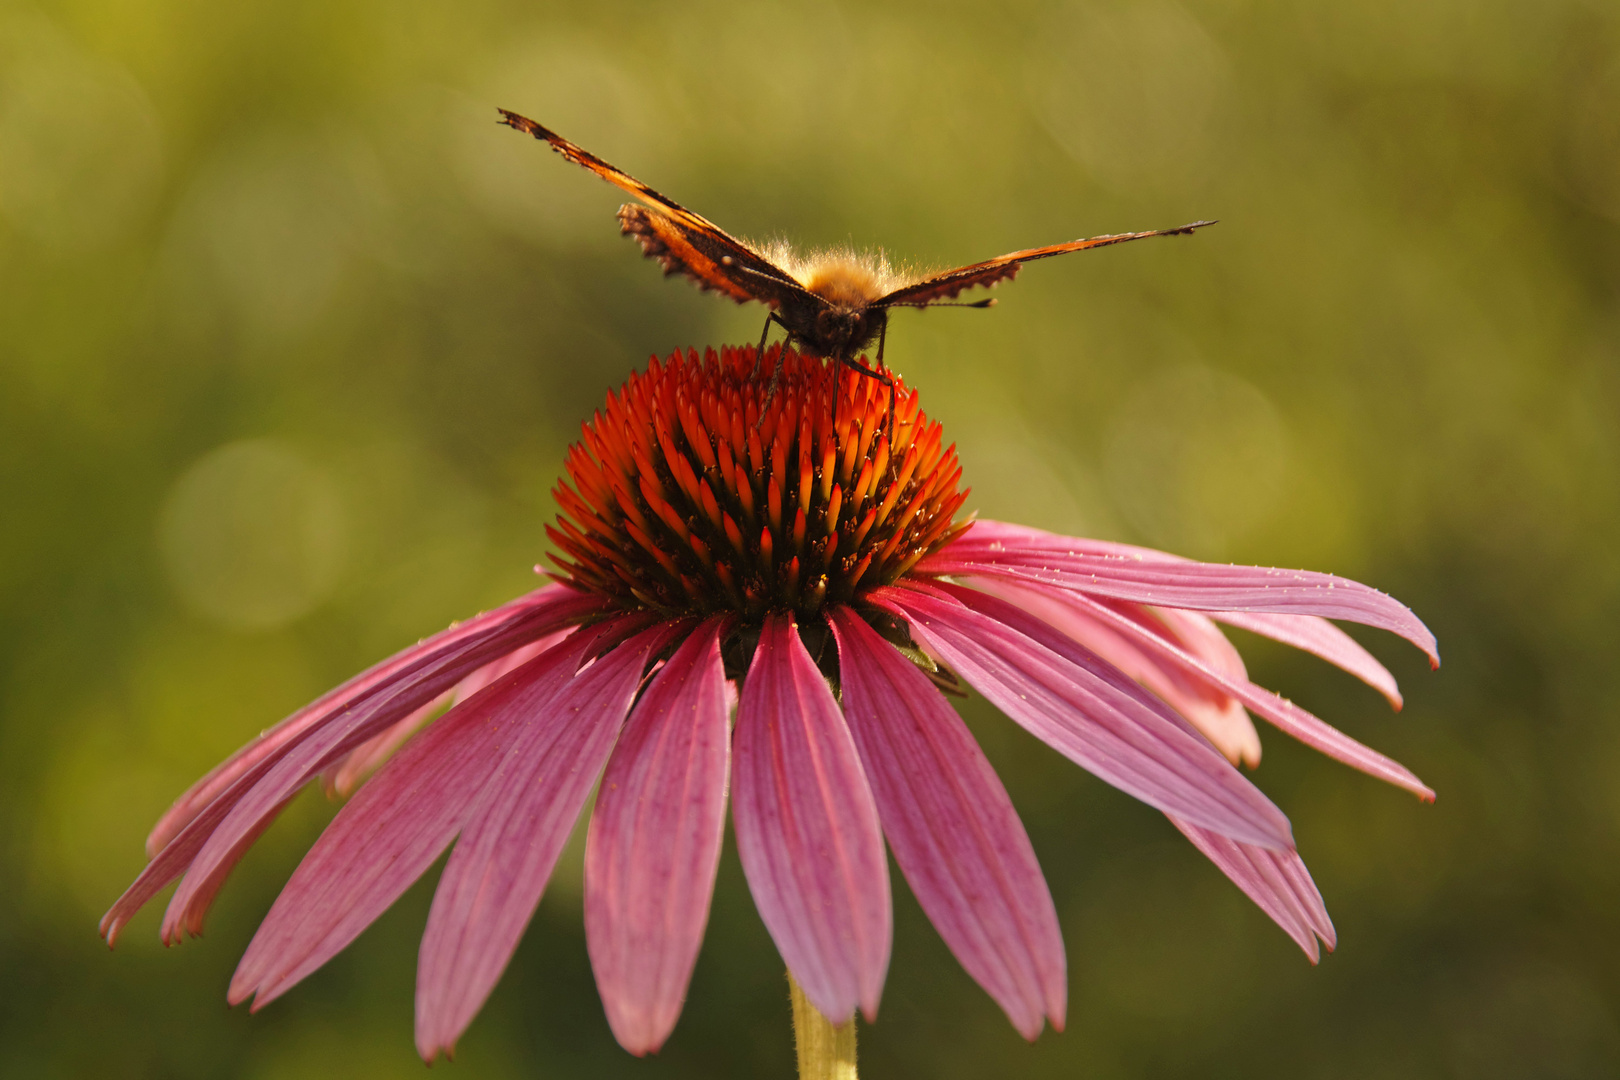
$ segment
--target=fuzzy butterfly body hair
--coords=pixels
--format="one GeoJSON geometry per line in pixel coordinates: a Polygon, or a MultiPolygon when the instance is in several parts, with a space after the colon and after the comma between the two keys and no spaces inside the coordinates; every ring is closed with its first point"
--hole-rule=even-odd
{"type": "Polygon", "coordinates": [[[989,307],[993,300],[951,305],[963,291],[1014,278],[1024,262],[1149,237],[1187,234],[1215,222],[1201,221],[1170,229],[1100,236],[1015,252],[942,272],[918,275],[895,270],[881,252],[863,254],[844,249],[799,256],[782,241],[758,248],[726,233],[723,229],[534,121],[502,109],[500,122],[548,143],[558,153],[635,197],[639,202],[618,209],[621,231],[637,240],[646,256],[660,262],[666,274],[681,273],[701,288],[722,293],[741,303],[758,300],[770,309],[758,351],[761,356],[773,322],[786,332],[782,353],[795,340],[806,351],[844,364],[889,386],[892,398],[894,383],[882,364],[889,309],[900,307],[962,306],[989,307]],[[874,341],[878,344],[875,371],[855,358],[874,341]]]}
{"type": "Polygon", "coordinates": [[[848,247],[819,250],[800,256],[786,240],[779,240],[760,248],[761,254],[782,269],[808,291],[834,304],[872,305],[895,290],[918,281],[926,275],[899,270],[892,266],[882,252],[858,252],[848,247]]]}

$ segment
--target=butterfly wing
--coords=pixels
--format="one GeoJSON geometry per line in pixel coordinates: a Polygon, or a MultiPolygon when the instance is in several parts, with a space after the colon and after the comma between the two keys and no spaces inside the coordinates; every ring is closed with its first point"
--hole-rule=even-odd
{"type": "Polygon", "coordinates": [[[741,303],[756,300],[777,308],[797,297],[812,295],[783,273],[761,257],[702,230],[692,228],[686,221],[649,207],[627,204],[617,211],[622,233],[635,237],[647,257],[660,261],[666,275],[683,272],[701,289],[717,291],[741,303]]]}
{"type": "Polygon", "coordinates": [[[556,152],[637,198],[644,206],[626,205],[618,213],[622,231],[635,237],[648,257],[658,259],[667,274],[682,272],[701,288],[715,290],[740,302],[757,300],[778,308],[788,298],[808,294],[800,284],[773,263],[702,216],[691,211],[587,151],[528,118],[502,109],[500,122],[548,143],[556,152]]]}
{"type": "Polygon", "coordinates": [[[1023,262],[1150,237],[1191,234],[1194,230],[1216,223],[1212,221],[1199,221],[1173,229],[1106,235],[1037,248],[1017,251],[989,260],[946,271],[892,291],[877,302],[874,307],[914,306],[919,307],[953,299],[966,289],[982,286],[991,286],[1002,280],[1015,277],[1023,262]]]}

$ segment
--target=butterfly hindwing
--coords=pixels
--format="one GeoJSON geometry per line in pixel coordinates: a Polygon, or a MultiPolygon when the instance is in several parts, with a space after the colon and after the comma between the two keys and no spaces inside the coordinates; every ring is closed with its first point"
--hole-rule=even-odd
{"type": "Polygon", "coordinates": [[[765,261],[746,249],[730,245],[703,232],[689,228],[686,223],[649,207],[625,204],[618,212],[622,232],[635,238],[646,256],[658,260],[667,274],[681,272],[701,288],[716,291],[741,303],[756,300],[778,308],[788,294],[804,291],[796,283],[784,282],[756,268],[765,261]]]}

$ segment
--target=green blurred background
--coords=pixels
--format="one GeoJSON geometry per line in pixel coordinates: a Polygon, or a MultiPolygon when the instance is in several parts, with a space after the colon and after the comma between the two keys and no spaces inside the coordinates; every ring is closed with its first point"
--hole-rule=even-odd
{"type": "MultiPolygon", "coordinates": [[[[0,1051],[0,1075],[24,1077],[420,1076],[411,1038],[413,967],[431,879],[325,970],[256,1018],[224,1007],[226,980],[261,915],[334,807],[316,790],[299,800],[235,873],[201,941],[164,951],[149,908],[109,955],[94,923],[141,866],[144,832],[184,785],[264,726],[383,654],[532,586],[563,450],[602,395],[655,351],[756,339],[762,315],[663,279],[615,229],[620,194],[494,121],[498,104],[530,114],[744,236],[873,245],[925,265],[951,265],[1042,242],[1219,217],[1218,229],[1030,266],[992,312],[898,313],[888,351],[956,442],[983,514],[1224,560],[1335,570],[1395,593],[1438,632],[1447,665],[1436,675],[1402,642],[1356,632],[1403,679],[1405,713],[1323,663],[1244,638],[1253,675],[1417,770],[1440,794],[1430,807],[1269,734],[1257,780],[1288,813],[1340,931],[1340,950],[1316,968],[1156,814],[1079,771],[974,700],[963,707],[1021,810],[1053,889],[1070,953],[1070,1030],[1027,1046],[951,958],[896,877],[896,947],[879,1022],[861,1033],[865,1077],[1575,1077],[1620,1075],[1620,619],[1620,9],[1597,0],[1154,0],[1048,4],[586,5],[71,0],[0,7],[0,1051]]],[[[511,968],[445,1070],[454,1077],[789,1077],[793,1062],[781,969],[729,849],[687,1008],[663,1054],[638,1062],[612,1042],[584,955],[577,844],[566,857],[511,968]]]]}

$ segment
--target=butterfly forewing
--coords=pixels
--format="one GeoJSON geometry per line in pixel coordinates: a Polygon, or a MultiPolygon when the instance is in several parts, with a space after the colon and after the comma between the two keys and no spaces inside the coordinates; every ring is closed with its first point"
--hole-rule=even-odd
{"type": "Polygon", "coordinates": [[[804,293],[803,288],[783,270],[710,221],[689,210],[626,173],[534,121],[506,110],[501,110],[502,122],[545,142],[566,159],[585,168],[644,202],[645,206],[624,206],[619,213],[622,231],[637,238],[647,256],[659,260],[667,273],[682,272],[702,288],[712,289],[741,302],[757,300],[779,307],[785,293],[804,293]]]}
{"type": "Polygon", "coordinates": [[[1106,235],[1013,252],[988,260],[935,274],[886,294],[875,306],[925,306],[930,303],[952,299],[968,288],[990,286],[1016,275],[1022,263],[1052,256],[1151,237],[1190,234],[1197,229],[1215,223],[1211,221],[1200,221],[1172,229],[1106,235]]]}

